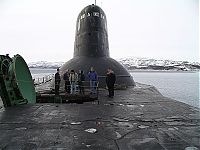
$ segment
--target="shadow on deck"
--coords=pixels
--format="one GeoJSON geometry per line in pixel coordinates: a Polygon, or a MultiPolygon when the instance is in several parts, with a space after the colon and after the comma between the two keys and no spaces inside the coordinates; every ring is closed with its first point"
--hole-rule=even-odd
{"type": "Polygon", "coordinates": [[[86,102],[93,101],[98,99],[98,94],[72,94],[60,93],[59,95],[51,94],[39,94],[37,97],[37,98],[36,102],[39,103],[81,103],[86,102]]]}

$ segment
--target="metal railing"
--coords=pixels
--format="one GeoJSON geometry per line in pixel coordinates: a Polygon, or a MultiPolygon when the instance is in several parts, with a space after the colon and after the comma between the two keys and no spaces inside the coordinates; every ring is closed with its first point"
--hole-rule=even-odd
{"type": "MultiPolygon", "coordinates": [[[[47,92],[45,93],[50,93],[55,92],[55,87],[52,87],[52,84],[49,83],[54,79],[55,74],[50,74],[43,77],[34,78],[33,80],[36,87],[36,91],[39,93],[44,93],[45,90],[47,92]]],[[[92,91],[92,87],[93,88],[97,90],[97,96],[98,94],[99,87],[99,83],[98,81],[95,87],[93,87],[90,85],[90,81],[86,80],[88,81],[82,81],[82,83],[80,86],[76,81],[75,92],[73,94],[91,95],[92,91]],[[80,92],[80,88],[81,88],[85,91],[82,93],[80,92]]],[[[65,87],[63,85],[63,79],[61,85],[59,89],[59,93],[63,93],[70,94],[71,92],[71,85],[68,85],[68,88],[70,88],[70,91],[67,92],[65,89],[65,87]]],[[[122,78],[127,77],[132,77],[128,75],[116,75],[117,79],[118,77],[122,78]]],[[[99,80],[100,81],[101,81],[107,77],[105,76],[98,76],[99,80]]],[[[121,84],[120,88],[122,86],[121,84]]],[[[106,86],[105,87],[106,89],[106,86]]],[[[124,90],[124,87],[123,88],[124,90]]]]}
{"type": "Polygon", "coordinates": [[[97,96],[98,98],[99,88],[99,83],[100,82],[96,81],[94,86],[92,86],[90,81],[82,81],[81,83],[79,82],[75,82],[74,88],[70,83],[69,85],[64,85],[64,89],[63,87],[59,89],[59,93],[63,93],[71,95],[90,95],[97,96]],[[74,89],[72,90],[73,87],[74,89]]]}
{"type": "Polygon", "coordinates": [[[39,77],[33,78],[34,85],[38,85],[52,81],[53,77],[54,79],[54,74],[49,74],[51,75],[47,75],[43,77],[39,77]]]}
{"type": "MultiPolygon", "coordinates": [[[[63,103],[72,103],[70,102],[80,103],[87,102],[97,100],[99,105],[98,95],[99,97],[99,90],[98,85],[99,87],[99,82],[96,82],[95,86],[91,86],[90,81],[82,81],[82,82],[81,86],[80,83],[77,82],[75,83],[73,93],[72,90],[72,86],[71,85],[61,86],[61,88],[59,88],[59,92],[54,90],[57,88],[55,87],[48,92],[40,91],[38,91],[38,93],[37,102],[40,103],[44,102],[63,103]],[[67,90],[68,87],[68,92],[67,90]]],[[[40,87],[39,85],[38,87],[40,87]]]]}

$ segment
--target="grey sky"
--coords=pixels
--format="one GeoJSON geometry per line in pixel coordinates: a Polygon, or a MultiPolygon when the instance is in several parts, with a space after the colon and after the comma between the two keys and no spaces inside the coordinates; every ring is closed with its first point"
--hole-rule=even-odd
{"type": "MultiPolygon", "coordinates": [[[[113,0],[97,0],[97,4],[103,9],[107,16],[109,43],[111,57],[116,58],[135,56],[136,57],[144,57],[160,59],[185,60],[190,61],[199,61],[199,0],[113,0]]],[[[73,0],[69,1],[65,0],[0,0],[0,54],[4,54],[9,53],[11,56],[18,53],[24,57],[27,62],[43,60],[52,61],[66,61],[73,57],[74,42],[75,34],[75,26],[77,17],[80,11],[87,5],[94,3],[94,0],[73,0]]]]}

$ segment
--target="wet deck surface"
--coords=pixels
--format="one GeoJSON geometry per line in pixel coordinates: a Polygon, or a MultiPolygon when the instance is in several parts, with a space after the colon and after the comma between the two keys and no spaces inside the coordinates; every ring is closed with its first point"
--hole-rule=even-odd
{"type": "Polygon", "coordinates": [[[154,88],[145,87],[137,88],[120,91],[116,91],[116,95],[113,99],[106,97],[108,91],[100,91],[99,99],[100,103],[99,105],[96,101],[92,102],[88,102],[81,104],[47,104],[47,103],[32,105],[26,105],[8,108],[6,110],[2,108],[0,110],[0,149],[16,150],[20,149],[28,150],[37,149],[82,150],[183,150],[192,147],[195,149],[200,149],[200,116],[199,109],[187,105],[164,97],[157,92],[154,88]],[[91,129],[88,133],[87,129],[91,129]]]}

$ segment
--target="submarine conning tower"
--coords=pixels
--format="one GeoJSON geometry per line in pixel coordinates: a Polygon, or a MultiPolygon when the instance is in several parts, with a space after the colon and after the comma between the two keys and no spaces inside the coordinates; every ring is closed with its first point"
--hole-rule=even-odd
{"type": "MultiPolygon", "coordinates": [[[[121,85],[130,86],[134,86],[135,83],[132,77],[126,69],[119,63],[115,60],[110,57],[109,50],[108,33],[106,16],[103,10],[98,6],[93,4],[86,7],[82,10],[78,16],[76,26],[76,30],[74,46],[74,57],[63,65],[60,69],[61,78],[66,71],[67,70],[75,70],[77,73],[79,70],[83,70],[85,74],[87,81],[87,74],[92,66],[98,74],[99,84],[100,87],[105,87],[105,80],[107,69],[110,68],[115,72],[117,78],[116,80],[116,84],[121,85]]],[[[60,85],[63,85],[62,81],[60,85]]]]}
{"type": "Polygon", "coordinates": [[[76,32],[74,50],[74,57],[79,57],[83,56],[90,57],[109,57],[109,51],[108,38],[107,25],[106,16],[103,10],[99,7],[95,5],[89,5],[82,10],[78,16],[77,21],[76,28],[76,32]]]}

